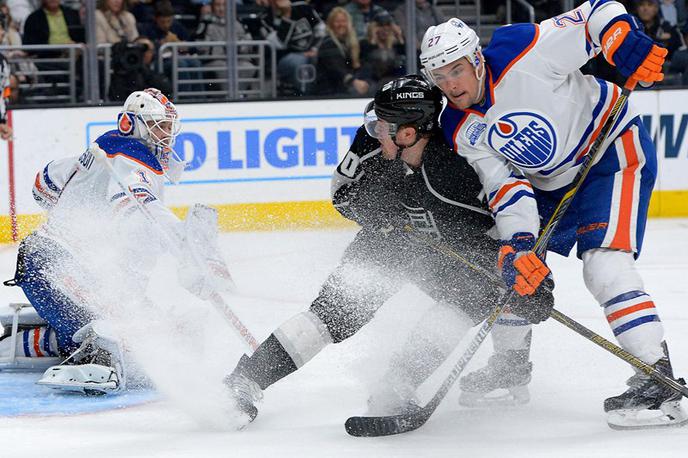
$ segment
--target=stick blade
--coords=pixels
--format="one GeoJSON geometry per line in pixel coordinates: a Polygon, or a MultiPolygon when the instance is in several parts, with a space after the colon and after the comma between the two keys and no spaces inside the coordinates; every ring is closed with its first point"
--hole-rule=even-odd
{"type": "Polygon", "coordinates": [[[348,418],[345,423],[345,428],[348,434],[357,437],[377,437],[401,434],[415,430],[422,426],[428,419],[430,415],[422,408],[410,413],[387,416],[374,416],[368,417],[360,416],[356,416],[348,418]]]}

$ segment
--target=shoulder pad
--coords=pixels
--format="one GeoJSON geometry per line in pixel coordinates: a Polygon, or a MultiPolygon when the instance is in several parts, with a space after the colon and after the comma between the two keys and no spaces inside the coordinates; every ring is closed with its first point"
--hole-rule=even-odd
{"type": "Polygon", "coordinates": [[[538,35],[538,25],[529,23],[521,23],[501,27],[495,30],[488,46],[483,53],[490,69],[495,83],[500,79],[509,67],[527,53],[537,39],[538,35]]]}
{"type": "Polygon", "coordinates": [[[98,145],[107,155],[110,159],[116,156],[123,156],[149,169],[159,175],[163,175],[163,170],[158,160],[146,144],[139,140],[129,137],[125,137],[121,135],[115,129],[102,135],[95,141],[98,145]]]}

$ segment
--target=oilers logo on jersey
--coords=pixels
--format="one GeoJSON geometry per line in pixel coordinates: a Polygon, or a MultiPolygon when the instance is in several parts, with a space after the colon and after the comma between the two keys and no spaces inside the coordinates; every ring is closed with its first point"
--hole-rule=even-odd
{"type": "Polygon", "coordinates": [[[506,114],[497,119],[489,129],[488,138],[488,144],[515,164],[524,168],[541,168],[551,161],[555,157],[557,142],[556,134],[551,122],[543,115],[531,112],[516,112],[506,114]]]}

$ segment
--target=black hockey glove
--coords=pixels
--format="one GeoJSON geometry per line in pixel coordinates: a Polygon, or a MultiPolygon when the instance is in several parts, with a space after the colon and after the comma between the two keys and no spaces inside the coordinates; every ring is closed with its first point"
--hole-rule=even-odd
{"type": "Polygon", "coordinates": [[[545,320],[550,317],[554,304],[554,299],[552,291],[554,288],[554,282],[551,275],[545,279],[537,290],[531,296],[521,296],[517,294],[513,294],[510,304],[510,308],[513,313],[529,321],[533,324],[537,324],[545,320]]]}

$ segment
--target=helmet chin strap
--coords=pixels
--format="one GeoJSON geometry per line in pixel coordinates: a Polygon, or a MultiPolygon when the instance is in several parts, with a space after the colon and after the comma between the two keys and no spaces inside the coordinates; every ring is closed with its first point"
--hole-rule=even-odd
{"type": "Polygon", "coordinates": [[[486,73],[485,65],[482,59],[478,66],[475,67],[475,73],[477,80],[478,85],[478,89],[476,99],[473,103],[481,103],[484,98],[484,80],[486,73]]]}
{"type": "Polygon", "coordinates": [[[398,153],[400,155],[402,154],[404,150],[410,148],[414,146],[418,143],[421,138],[422,137],[418,134],[418,130],[414,127],[414,129],[416,133],[415,140],[409,145],[401,145],[397,142],[396,137],[396,133],[393,137],[392,135],[391,138],[394,144],[399,148],[398,153]]]}

